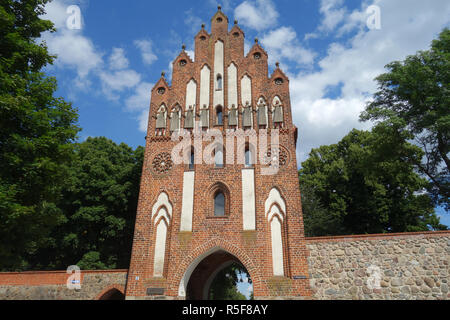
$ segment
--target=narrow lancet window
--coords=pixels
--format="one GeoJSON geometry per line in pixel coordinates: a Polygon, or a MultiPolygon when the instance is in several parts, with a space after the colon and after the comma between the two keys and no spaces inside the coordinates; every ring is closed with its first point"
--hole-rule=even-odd
{"type": "Polygon", "coordinates": [[[221,75],[219,73],[217,76],[217,90],[222,90],[223,88],[223,80],[221,75]]]}
{"type": "Polygon", "coordinates": [[[225,216],[225,197],[223,193],[222,192],[218,192],[215,196],[214,201],[214,215],[217,216],[225,216]]]}

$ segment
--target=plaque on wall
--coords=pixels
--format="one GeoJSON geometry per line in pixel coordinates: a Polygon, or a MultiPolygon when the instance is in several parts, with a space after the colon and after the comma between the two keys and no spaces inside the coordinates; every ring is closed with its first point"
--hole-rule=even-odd
{"type": "Polygon", "coordinates": [[[147,291],[147,296],[164,295],[165,291],[165,289],[163,288],[148,288],[147,291]]]}

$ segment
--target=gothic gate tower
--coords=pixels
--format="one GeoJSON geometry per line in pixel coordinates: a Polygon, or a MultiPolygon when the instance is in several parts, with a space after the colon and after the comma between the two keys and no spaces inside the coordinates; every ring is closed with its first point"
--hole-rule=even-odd
{"type": "Polygon", "coordinates": [[[244,33],[235,22],[229,32],[229,19],[220,8],[211,21],[211,35],[203,26],[195,38],[195,61],[185,51],[185,46],[173,63],[172,86],[168,84],[163,75],[152,90],[146,147],[131,261],[126,288],[127,299],[153,299],[163,297],[170,299],[207,299],[210,284],[217,272],[234,262],[239,263],[247,269],[252,279],[255,299],[288,298],[304,298],[310,296],[307,261],[296,158],[297,129],[292,122],[289,88],[289,80],[277,65],[272,75],[268,76],[268,55],[256,40],[248,54],[244,57],[244,33]],[[173,139],[181,131],[192,132],[192,145],[183,144],[180,150],[185,162],[180,165],[172,156],[173,150],[179,150],[181,138],[173,139]],[[259,148],[264,131],[271,151],[259,148]],[[279,147],[270,148],[270,142],[277,131],[279,138],[279,147]],[[271,166],[260,159],[270,159],[275,161],[271,166]],[[276,169],[271,175],[263,172],[269,168],[276,169]],[[223,138],[223,142],[216,144],[218,135],[223,138]],[[212,132],[216,132],[213,139],[207,137],[212,132]],[[213,161],[206,161],[209,154],[213,161]],[[233,133],[233,140],[227,135],[233,133]]]}

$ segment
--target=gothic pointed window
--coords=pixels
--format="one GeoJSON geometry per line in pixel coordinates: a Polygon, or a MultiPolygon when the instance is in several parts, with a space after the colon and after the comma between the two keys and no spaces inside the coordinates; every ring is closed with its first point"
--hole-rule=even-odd
{"type": "Polygon", "coordinates": [[[245,166],[246,168],[250,168],[253,167],[254,163],[253,159],[253,155],[252,151],[251,151],[249,146],[247,146],[245,150],[245,166]]]}
{"type": "Polygon", "coordinates": [[[221,125],[219,126],[223,125],[223,111],[221,106],[218,106],[216,109],[216,125],[221,125]]]}
{"type": "Polygon", "coordinates": [[[194,148],[191,148],[190,152],[189,163],[189,170],[194,170],[195,166],[195,152],[194,148]]]}
{"type": "Polygon", "coordinates": [[[224,216],[225,216],[225,196],[223,192],[219,191],[215,194],[214,201],[214,216],[219,216],[217,217],[224,216]]]}
{"type": "Polygon", "coordinates": [[[217,90],[223,90],[223,79],[221,75],[219,73],[217,76],[217,90]]]}
{"type": "Polygon", "coordinates": [[[214,159],[215,167],[218,168],[222,168],[224,167],[224,163],[223,148],[222,146],[217,146],[214,153],[214,159]]]}

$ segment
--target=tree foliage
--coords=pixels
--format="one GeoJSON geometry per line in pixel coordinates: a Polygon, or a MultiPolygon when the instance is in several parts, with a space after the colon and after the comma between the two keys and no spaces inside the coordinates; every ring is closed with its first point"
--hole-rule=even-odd
{"type": "Polygon", "coordinates": [[[69,170],[69,185],[63,192],[63,198],[59,205],[65,215],[65,221],[53,234],[54,244],[36,256],[36,265],[54,269],[63,268],[76,263],[81,269],[102,269],[129,268],[134,226],[138,200],[140,179],[144,154],[144,150],[141,146],[135,150],[124,144],[118,145],[105,138],[89,138],[84,142],[76,145],[75,152],[75,159],[69,170]]]}
{"type": "Polygon", "coordinates": [[[440,222],[434,212],[434,207],[429,195],[422,190],[427,186],[427,181],[414,172],[414,167],[407,159],[420,160],[423,153],[419,148],[405,141],[404,137],[397,135],[392,127],[385,125],[380,125],[371,132],[353,130],[337,144],[313,149],[308,160],[303,163],[300,172],[300,182],[303,194],[303,210],[307,235],[313,236],[420,231],[432,229],[446,229],[440,222]]]}
{"type": "Polygon", "coordinates": [[[395,134],[402,135],[407,139],[414,140],[415,144],[419,145],[424,153],[424,157],[417,159],[404,159],[416,165],[419,172],[427,177],[430,182],[429,189],[434,196],[436,203],[445,204],[449,210],[450,204],[450,162],[449,158],[450,148],[450,30],[446,29],[440,34],[439,39],[433,41],[431,49],[408,57],[403,61],[397,61],[387,65],[388,72],[378,77],[379,91],[375,94],[374,99],[366,108],[365,112],[361,115],[361,119],[365,121],[372,120],[395,129],[395,134]]]}
{"type": "MultiPolygon", "coordinates": [[[[242,275],[246,276],[251,285],[251,280],[249,275],[246,269],[239,264],[234,263],[228,267],[220,271],[216,276],[213,281],[211,285],[209,298],[212,300],[248,300],[242,293],[238,291],[237,286],[239,279],[242,275]],[[240,275],[238,278],[238,274],[240,275]]],[[[253,292],[249,300],[253,300],[253,292]]]]}
{"type": "Polygon", "coordinates": [[[53,62],[54,57],[49,54],[45,44],[37,42],[43,32],[54,31],[52,22],[40,19],[48,0],[34,0],[24,1],[2,0],[0,4],[0,219],[0,269],[14,270],[28,268],[27,256],[36,252],[40,248],[48,244],[48,236],[52,229],[63,221],[63,214],[56,204],[60,198],[66,174],[67,163],[71,160],[73,143],[79,130],[76,124],[78,116],[71,104],[53,96],[57,88],[55,79],[44,75],[41,71],[43,67],[53,62]]]}

